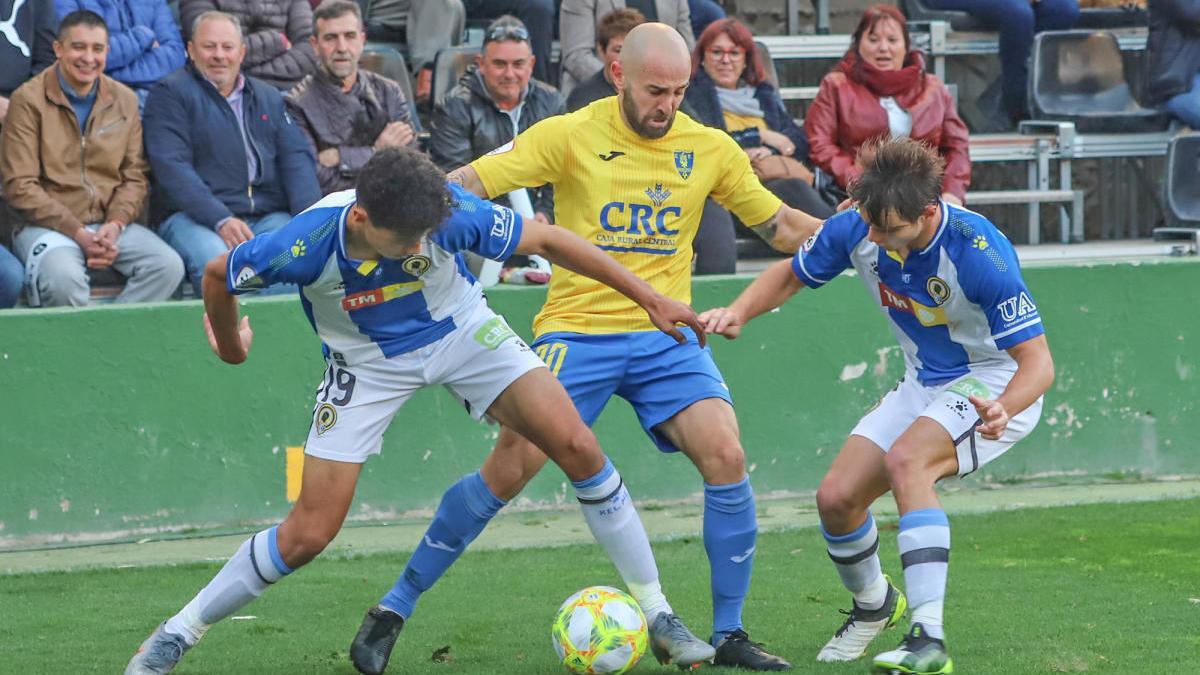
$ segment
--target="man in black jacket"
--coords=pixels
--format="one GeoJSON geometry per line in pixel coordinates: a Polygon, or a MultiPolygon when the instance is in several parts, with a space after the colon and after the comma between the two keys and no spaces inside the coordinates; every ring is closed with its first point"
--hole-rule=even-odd
{"type": "Polygon", "coordinates": [[[55,36],[57,21],[53,0],[0,0],[0,126],[5,121],[8,105],[8,98],[18,87],[55,61],[55,56],[52,46],[55,36]]]}
{"type": "Polygon", "coordinates": [[[1146,91],[1150,103],[1162,106],[1175,117],[1193,129],[1200,129],[1200,0],[1149,0],[1149,30],[1144,61],[1146,68],[1146,91]]]}
{"type": "Polygon", "coordinates": [[[146,151],[154,174],[156,206],[172,214],[159,225],[159,233],[184,259],[187,276],[199,297],[204,267],[209,260],[254,237],[277,229],[321,197],[312,150],[286,111],[282,97],[274,87],[240,72],[246,51],[240,27],[233,16],[212,10],[199,16],[188,44],[190,63],[161,81],[151,92],[146,103],[143,122],[146,151]]]}
{"type": "MultiPolygon", "coordinates": [[[[518,134],[542,119],[564,113],[565,101],[556,89],[532,78],[535,59],[532,52],[529,33],[523,24],[514,17],[504,15],[488,26],[480,55],[434,112],[431,123],[432,133],[429,148],[432,159],[445,171],[456,169],[509,142],[518,134]]],[[[539,189],[531,197],[536,216],[548,221],[553,212],[552,193],[548,186],[539,189]]]]}

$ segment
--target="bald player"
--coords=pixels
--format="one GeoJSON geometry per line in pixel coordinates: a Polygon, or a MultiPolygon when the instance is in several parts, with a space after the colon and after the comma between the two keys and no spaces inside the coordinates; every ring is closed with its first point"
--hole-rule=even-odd
{"type": "MultiPolygon", "coordinates": [[[[675,29],[660,23],[646,23],[628,32],[620,58],[609,66],[618,96],[602,99],[571,114],[545,119],[497,150],[448,176],[482,198],[519,188],[552,183],[556,196],[555,221],[602,249],[666,296],[690,304],[692,246],[706,198],[712,197],[778,250],[792,252],[817,229],[821,221],[787,206],[759,183],[744,152],[726,133],[701,125],[678,111],[692,74],[688,47],[675,29]]],[[[699,643],[673,613],[663,594],[652,556],[643,556],[633,564],[614,556],[619,572],[650,621],[652,648],[659,661],[688,665],[712,658],[714,664],[763,671],[790,670],[790,664],[748,639],[741,612],[749,588],[757,531],[754,501],[730,393],[701,336],[682,328],[688,339],[682,345],[662,336],[634,303],[605,287],[560,267],[553,274],[546,303],[535,320],[533,346],[567,390],[584,421],[591,426],[614,393],[631,403],[645,432],[663,453],[683,452],[696,467],[704,481],[704,544],[710,562],[713,622],[709,644],[699,643]]],[[[507,500],[514,498],[548,460],[536,446],[507,427],[480,471],[487,494],[469,496],[457,485],[446,492],[433,523],[394,588],[366,618],[351,651],[387,655],[420,594],[429,588],[507,500]]],[[[618,509],[626,494],[618,489],[606,498],[618,509]]]]}

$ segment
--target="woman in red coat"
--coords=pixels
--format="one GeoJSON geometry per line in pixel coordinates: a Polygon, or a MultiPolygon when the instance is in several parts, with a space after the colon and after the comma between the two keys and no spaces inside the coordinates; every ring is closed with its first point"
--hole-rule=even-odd
{"type": "Polygon", "coordinates": [[[806,114],[804,127],[809,141],[811,162],[834,179],[842,192],[862,171],[856,164],[858,148],[866,141],[881,136],[909,136],[935,147],[946,164],[943,183],[943,198],[961,206],[970,180],[971,167],[968,152],[968,130],[958,115],[949,91],[939,78],[926,72],[922,53],[912,49],[905,18],[895,6],[875,5],[865,11],[854,33],[851,46],[841,61],[822,80],[818,94],[806,114]]]}

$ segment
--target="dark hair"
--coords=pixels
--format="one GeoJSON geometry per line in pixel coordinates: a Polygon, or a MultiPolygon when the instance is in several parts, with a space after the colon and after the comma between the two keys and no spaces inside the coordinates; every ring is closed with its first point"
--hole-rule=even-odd
{"type": "Polygon", "coordinates": [[[869,223],[882,226],[889,211],[894,211],[903,221],[914,222],[923,214],[925,208],[937,200],[941,192],[944,162],[934,149],[924,143],[908,138],[871,139],[860,147],[857,160],[864,173],[849,186],[849,194],[858,204],[859,209],[869,223]]]}
{"type": "Polygon", "coordinates": [[[736,46],[745,52],[745,64],[741,79],[751,86],[756,86],[765,80],[765,70],[760,57],[751,31],[736,18],[726,18],[714,22],[707,27],[697,39],[693,54],[693,77],[702,67],[704,55],[718,36],[723,33],[728,36],[736,46]]]}
{"type": "Polygon", "coordinates": [[[852,41],[847,53],[858,53],[861,38],[878,24],[885,20],[895,21],[901,29],[904,40],[904,51],[906,55],[911,49],[911,40],[907,24],[907,20],[903,13],[894,5],[882,4],[877,4],[869,7],[865,10],[852,36],[852,41]]]}
{"type": "Polygon", "coordinates": [[[530,43],[530,35],[526,26],[521,20],[514,16],[505,14],[499,17],[489,24],[485,30],[481,51],[491,42],[506,41],[514,41],[530,43]]]}
{"type": "Polygon", "coordinates": [[[621,8],[605,14],[596,25],[596,41],[602,50],[606,49],[611,40],[626,35],[635,27],[646,22],[646,18],[640,11],[630,8],[621,8]]]}
{"type": "Polygon", "coordinates": [[[312,31],[313,35],[318,37],[317,22],[323,20],[330,20],[339,18],[348,14],[353,14],[358,20],[361,28],[362,24],[362,14],[358,3],[350,0],[324,0],[313,10],[313,26],[312,31]]]}
{"type": "Polygon", "coordinates": [[[63,42],[67,32],[76,26],[83,26],[95,28],[103,28],[108,35],[109,31],[107,24],[101,16],[89,10],[75,10],[65,15],[59,23],[56,41],[63,42]]]}
{"type": "Polygon", "coordinates": [[[374,226],[392,231],[405,241],[414,241],[440,226],[451,215],[450,196],[444,173],[424,154],[407,148],[386,148],[375,153],[362,169],[356,183],[358,204],[364,209],[374,226]]]}

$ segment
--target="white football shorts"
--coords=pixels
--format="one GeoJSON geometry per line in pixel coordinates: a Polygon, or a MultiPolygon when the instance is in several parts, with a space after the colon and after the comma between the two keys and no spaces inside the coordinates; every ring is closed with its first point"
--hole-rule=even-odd
{"type": "Polygon", "coordinates": [[[1010,420],[1003,436],[995,441],[982,438],[975,430],[980,420],[974,407],[968,400],[969,395],[993,400],[1004,391],[1013,375],[1011,371],[993,369],[973,371],[949,383],[929,387],[922,385],[910,373],[869,412],[860,420],[850,434],[867,438],[887,452],[899,437],[921,416],[930,418],[946,429],[956,445],[960,476],[968,475],[1003,454],[1014,444],[1028,435],[1039,421],[1043,405],[1042,398],[1010,420]]]}
{"type": "Polygon", "coordinates": [[[317,390],[311,429],[305,447],[306,454],[325,459],[353,463],[364,463],[368,457],[381,451],[383,435],[396,413],[414,392],[427,386],[441,384],[455,396],[475,419],[482,419],[491,405],[508,386],[527,372],[545,365],[503,319],[482,303],[454,331],[434,343],[408,353],[347,367],[329,360],[325,375],[317,390]]]}

